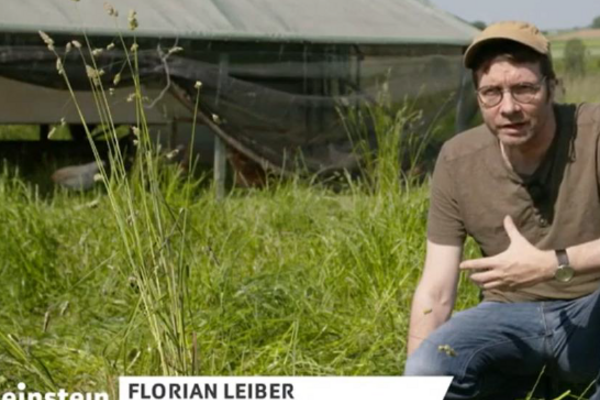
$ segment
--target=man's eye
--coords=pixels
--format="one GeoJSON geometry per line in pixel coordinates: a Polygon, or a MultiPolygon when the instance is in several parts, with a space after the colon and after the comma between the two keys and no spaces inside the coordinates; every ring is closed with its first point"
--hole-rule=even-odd
{"type": "Polygon", "coordinates": [[[513,92],[518,94],[523,93],[532,93],[536,92],[537,88],[535,85],[529,84],[518,84],[520,85],[516,85],[512,88],[513,92]]]}
{"type": "Polygon", "coordinates": [[[492,97],[497,96],[500,94],[500,90],[497,88],[492,88],[494,87],[490,88],[483,88],[481,91],[481,95],[485,97],[492,97]]]}

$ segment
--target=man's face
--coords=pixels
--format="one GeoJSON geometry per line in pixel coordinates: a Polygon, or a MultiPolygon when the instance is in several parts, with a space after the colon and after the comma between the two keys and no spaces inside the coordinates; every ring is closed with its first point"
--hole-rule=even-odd
{"type": "Polygon", "coordinates": [[[477,71],[479,93],[478,100],[484,121],[493,134],[495,134],[504,146],[525,148],[536,143],[535,139],[553,116],[552,111],[552,95],[549,91],[541,73],[539,63],[529,63],[517,64],[502,55],[492,60],[487,71],[481,69],[477,71]],[[494,93],[501,94],[501,99],[497,105],[487,105],[482,101],[484,96],[493,97],[494,93]],[[526,102],[518,101],[525,98],[526,102]]]}

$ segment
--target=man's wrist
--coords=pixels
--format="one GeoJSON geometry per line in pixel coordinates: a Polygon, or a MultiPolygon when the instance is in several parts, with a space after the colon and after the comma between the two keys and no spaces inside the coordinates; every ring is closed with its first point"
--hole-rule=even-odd
{"type": "Polygon", "coordinates": [[[544,262],[541,264],[544,265],[544,281],[554,280],[556,271],[558,267],[558,263],[556,255],[554,250],[543,250],[543,256],[544,262]]]}

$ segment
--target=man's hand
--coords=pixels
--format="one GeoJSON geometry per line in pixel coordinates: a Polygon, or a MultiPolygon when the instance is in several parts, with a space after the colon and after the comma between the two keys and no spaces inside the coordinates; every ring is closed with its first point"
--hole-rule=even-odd
{"type": "Polygon", "coordinates": [[[553,278],[557,265],[556,257],[553,251],[543,251],[538,249],[526,240],[517,229],[511,217],[507,215],[504,220],[504,227],[510,239],[510,244],[507,250],[495,256],[462,262],[459,267],[464,270],[469,270],[474,272],[469,278],[484,289],[496,289],[513,290],[517,288],[530,286],[553,278]]]}

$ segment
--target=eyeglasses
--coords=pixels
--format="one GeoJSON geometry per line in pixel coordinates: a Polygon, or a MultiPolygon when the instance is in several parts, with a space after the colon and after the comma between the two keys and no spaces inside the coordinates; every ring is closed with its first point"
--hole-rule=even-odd
{"type": "Polygon", "coordinates": [[[495,107],[502,101],[505,91],[509,91],[513,99],[518,103],[527,104],[532,102],[542,87],[546,79],[544,76],[538,84],[524,82],[514,85],[507,89],[496,86],[485,86],[477,89],[477,95],[482,104],[487,107],[495,107]]]}

